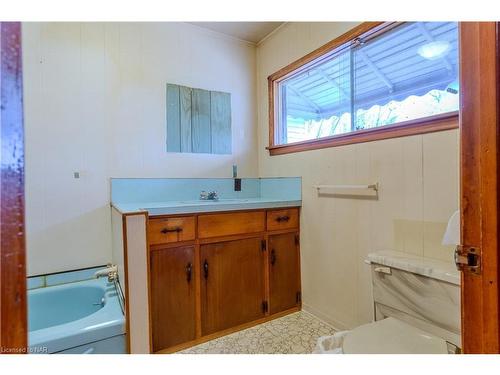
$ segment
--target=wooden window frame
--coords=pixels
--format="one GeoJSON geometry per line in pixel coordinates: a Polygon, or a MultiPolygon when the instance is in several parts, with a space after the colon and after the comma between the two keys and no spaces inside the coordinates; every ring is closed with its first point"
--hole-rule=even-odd
{"type": "Polygon", "coordinates": [[[278,115],[279,104],[278,99],[278,84],[291,75],[305,70],[318,59],[340,49],[344,45],[359,37],[372,37],[378,34],[382,34],[401,23],[395,22],[364,22],[331,41],[274,73],[268,77],[269,144],[267,148],[271,156],[346,145],[421,134],[456,129],[459,125],[459,111],[445,113],[374,128],[355,131],[344,134],[285,144],[275,144],[275,136],[279,122],[278,115]]]}

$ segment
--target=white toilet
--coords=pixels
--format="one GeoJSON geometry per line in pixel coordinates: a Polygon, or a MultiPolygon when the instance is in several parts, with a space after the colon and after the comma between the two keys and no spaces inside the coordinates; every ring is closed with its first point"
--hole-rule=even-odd
{"type": "Polygon", "coordinates": [[[339,352],[345,353],[411,354],[442,354],[459,352],[460,342],[460,276],[453,264],[392,251],[381,251],[369,255],[367,261],[371,267],[375,321],[358,327],[350,331],[340,333],[336,338],[339,352]]]}

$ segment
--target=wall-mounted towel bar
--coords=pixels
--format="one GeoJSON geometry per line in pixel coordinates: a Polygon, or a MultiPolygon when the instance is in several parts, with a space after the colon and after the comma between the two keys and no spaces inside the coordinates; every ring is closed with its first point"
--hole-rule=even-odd
{"type": "Polygon", "coordinates": [[[365,196],[375,196],[378,194],[379,186],[378,182],[373,184],[363,185],[315,185],[314,188],[317,189],[318,194],[331,195],[343,195],[358,196],[356,195],[365,196]]]}
{"type": "Polygon", "coordinates": [[[374,183],[376,184],[362,185],[316,185],[313,187],[319,190],[322,189],[372,189],[376,191],[378,191],[378,183],[374,183]]]}

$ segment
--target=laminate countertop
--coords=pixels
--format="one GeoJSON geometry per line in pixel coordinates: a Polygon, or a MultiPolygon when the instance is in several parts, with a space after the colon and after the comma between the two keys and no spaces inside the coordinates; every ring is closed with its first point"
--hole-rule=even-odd
{"type": "Polygon", "coordinates": [[[301,206],[302,200],[289,200],[265,198],[258,198],[228,199],[210,200],[206,201],[202,200],[189,200],[175,201],[153,202],[125,203],[112,203],[110,204],[122,214],[129,214],[143,212],[147,212],[151,216],[185,214],[212,212],[248,210],[253,209],[263,209],[289,207],[296,207],[301,206]]]}

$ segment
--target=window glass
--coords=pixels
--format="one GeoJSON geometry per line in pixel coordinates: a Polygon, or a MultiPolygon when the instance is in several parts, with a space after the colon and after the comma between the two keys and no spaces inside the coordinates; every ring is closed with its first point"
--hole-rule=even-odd
{"type": "Polygon", "coordinates": [[[339,53],[318,63],[299,74],[293,76],[282,83],[280,88],[281,98],[281,119],[285,119],[283,123],[284,127],[280,143],[290,143],[346,133],[351,131],[351,96],[352,98],[350,73],[351,67],[351,52],[349,48],[346,52],[339,53]]]}
{"type": "Polygon", "coordinates": [[[353,57],[355,130],[367,129],[435,115],[458,110],[458,32],[456,23],[437,23],[417,22],[415,23],[406,23],[365,43],[361,43],[353,48],[353,57]]]}
{"type": "Polygon", "coordinates": [[[322,56],[312,63],[278,82],[278,99],[277,112],[278,125],[275,129],[275,144],[286,144],[354,132],[450,112],[458,111],[458,25],[453,22],[412,22],[399,25],[374,37],[352,41],[327,56],[322,56]]]}

